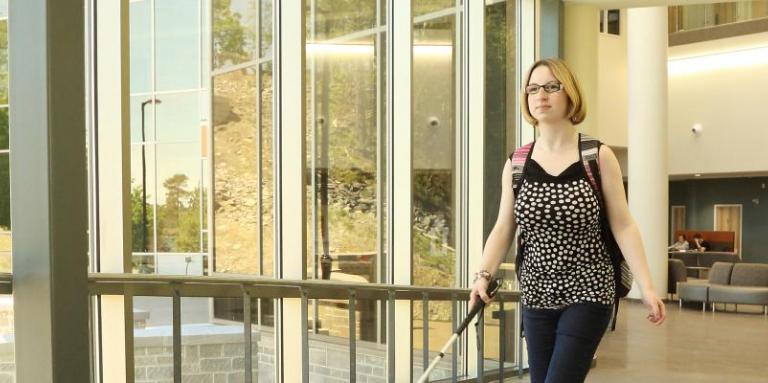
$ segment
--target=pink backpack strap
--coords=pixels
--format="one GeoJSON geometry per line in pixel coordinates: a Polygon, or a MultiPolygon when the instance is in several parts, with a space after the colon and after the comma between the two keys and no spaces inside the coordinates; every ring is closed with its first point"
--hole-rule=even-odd
{"type": "Polygon", "coordinates": [[[525,166],[530,156],[534,142],[531,142],[516,149],[509,157],[512,165],[513,191],[516,197],[521,185],[524,173],[525,166]]]}
{"type": "Polygon", "coordinates": [[[586,134],[580,134],[580,148],[583,165],[586,171],[587,176],[592,187],[602,196],[601,190],[599,169],[599,148],[601,144],[600,141],[586,134]]]}

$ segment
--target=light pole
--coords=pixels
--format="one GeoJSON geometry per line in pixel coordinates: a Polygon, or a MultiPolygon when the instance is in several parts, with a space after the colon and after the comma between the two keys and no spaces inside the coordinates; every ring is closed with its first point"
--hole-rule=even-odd
{"type": "Polygon", "coordinates": [[[146,167],[145,148],[146,144],[145,129],[145,106],[150,103],[155,104],[161,104],[161,100],[155,98],[151,98],[142,102],[141,105],[141,149],[142,171],[142,245],[144,253],[148,252],[147,243],[147,223],[146,200],[146,167]]]}

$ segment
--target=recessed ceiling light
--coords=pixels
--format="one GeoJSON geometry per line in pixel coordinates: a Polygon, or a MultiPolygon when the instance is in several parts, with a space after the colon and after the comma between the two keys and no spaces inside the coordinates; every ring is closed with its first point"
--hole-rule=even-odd
{"type": "Polygon", "coordinates": [[[700,177],[702,175],[698,173],[694,175],[696,177],[700,177]]]}

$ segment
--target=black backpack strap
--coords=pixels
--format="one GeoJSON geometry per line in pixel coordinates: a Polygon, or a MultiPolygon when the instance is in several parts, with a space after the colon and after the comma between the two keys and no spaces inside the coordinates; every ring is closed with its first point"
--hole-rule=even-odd
{"type": "MultiPolygon", "coordinates": [[[[525,168],[532,154],[532,151],[535,141],[518,148],[509,156],[512,166],[512,183],[513,193],[516,199],[523,181],[525,173],[525,168]]],[[[519,281],[520,274],[520,270],[524,253],[522,240],[518,238],[517,248],[515,260],[515,271],[519,281]]],[[[520,329],[520,338],[525,337],[523,325],[521,320],[520,329]]]]}
{"type": "Polygon", "coordinates": [[[620,255],[620,251],[608,226],[608,220],[606,206],[602,189],[600,168],[599,161],[599,150],[602,143],[597,139],[585,134],[580,134],[580,148],[583,165],[587,175],[588,180],[596,194],[601,213],[601,220],[603,224],[603,234],[604,240],[609,248],[616,247],[610,252],[614,269],[614,279],[617,289],[614,299],[612,323],[611,324],[611,331],[615,331],[620,299],[618,288],[623,279],[632,277],[628,267],[621,254],[621,259],[615,259],[617,251],[620,255]]]}

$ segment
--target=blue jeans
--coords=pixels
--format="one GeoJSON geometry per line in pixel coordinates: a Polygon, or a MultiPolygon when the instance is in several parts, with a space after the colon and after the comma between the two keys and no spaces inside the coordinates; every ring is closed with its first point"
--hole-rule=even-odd
{"type": "Polygon", "coordinates": [[[527,344],[531,383],[574,383],[583,382],[588,372],[594,355],[612,316],[612,305],[593,303],[575,303],[565,308],[557,309],[522,308],[523,328],[527,344]]]}

